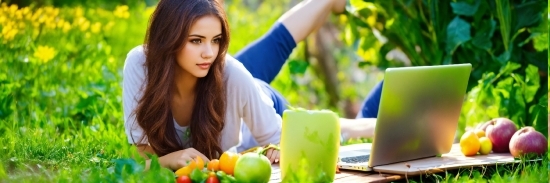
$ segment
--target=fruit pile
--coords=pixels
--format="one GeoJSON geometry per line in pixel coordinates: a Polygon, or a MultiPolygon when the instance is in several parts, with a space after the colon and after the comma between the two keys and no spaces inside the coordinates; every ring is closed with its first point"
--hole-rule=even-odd
{"type": "Polygon", "coordinates": [[[541,133],[537,131],[532,127],[526,126],[518,130],[514,122],[506,118],[496,118],[479,125],[476,129],[468,131],[461,136],[460,142],[461,152],[466,156],[473,156],[478,154],[485,155],[491,153],[491,151],[495,153],[505,153],[510,152],[512,156],[517,158],[524,157],[530,158],[540,156],[546,153],[548,146],[547,138],[541,133]]]}
{"type": "Polygon", "coordinates": [[[261,147],[254,152],[248,151],[242,154],[228,152],[224,152],[220,157],[220,159],[211,159],[206,165],[200,156],[188,163],[188,165],[177,170],[174,174],[177,176],[176,183],[233,183],[240,182],[238,183],[259,182],[269,182],[271,175],[271,163],[268,158],[264,155],[267,148],[265,149],[261,147]]]}

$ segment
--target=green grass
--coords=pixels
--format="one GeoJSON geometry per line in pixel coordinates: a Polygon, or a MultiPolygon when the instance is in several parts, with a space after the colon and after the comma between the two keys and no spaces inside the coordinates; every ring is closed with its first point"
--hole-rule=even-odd
{"type": "Polygon", "coordinates": [[[526,162],[514,164],[498,165],[478,167],[473,167],[454,170],[450,170],[445,172],[427,175],[414,176],[407,180],[410,182],[447,182],[451,183],[460,182],[485,182],[500,183],[523,182],[548,182],[548,174],[550,173],[548,167],[548,159],[536,162],[526,162]]]}
{"type": "MultiPolygon", "coordinates": [[[[173,182],[172,172],[154,165],[149,172],[142,172],[143,159],[131,159],[135,154],[135,149],[127,143],[124,131],[121,98],[121,72],[126,53],[133,47],[142,43],[149,13],[153,10],[143,5],[129,8],[109,9],[74,7],[70,8],[44,8],[34,7],[27,10],[7,7],[4,3],[0,8],[0,73],[0,182],[173,182]],[[66,28],[60,20],[64,20],[70,27],[66,28]],[[10,32],[16,31],[15,36],[11,37],[10,32]]],[[[261,5],[258,10],[246,10],[236,3],[228,6],[233,38],[229,53],[234,53],[240,48],[261,35],[285,9],[281,5],[270,8],[274,4],[261,5]]],[[[512,180],[531,180],[535,182],[547,180],[548,170],[547,160],[539,166],[505,167],[491,171],[473,171],[465,170],[411,179],[417,182],[431,182],[436,179],[445,182],[481,181],[487,179],[493,182],[514,182],[512,180]]],[[[296,83],[284,80],[292,77],[284,71],[276,81],[275,87],[285,89],[284,95],[290,96],[290,102],[300,104],[298,92],[285,88],[296,83]]],[[[293,86],[301,92],[312,90],[303,86],[293,86]]],[[[290,58],[297,60],[300,55],[299,51],[290,58]]],[[[369,141],[362,139],[351,143],[369,141]]]]}

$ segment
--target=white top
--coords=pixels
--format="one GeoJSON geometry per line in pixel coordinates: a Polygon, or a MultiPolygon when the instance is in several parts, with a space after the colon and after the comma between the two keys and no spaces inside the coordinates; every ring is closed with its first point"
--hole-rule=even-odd
{"type": "MultiPolygon", "coordinates": [[[[226,86],[227,101],[225,121],[224,127],[221,133],[221,147],[223,151],[228,151],[239,152],[259,145],[278,144],[280,140],[282,120],[273,107],[273,102],[254,80],[252,76],[240,62],[226,54],[226,59],[224,75],[224,82],[226,86]]],[[[125,63],[123,73],[123,102],[125,126],[125,130],[129,143],[134,144],[145,134],[142,129],[136,122],[135,115],[131,115],[137,106],[137,102],[142,95],[141,89],[144,84],[146,70],[144,66],[145,60],[145,55],[142,44],[132,49],[128,54],[125,63]]],[[[179,140],[183,138],[184,132],[187,127],[181,127],[174,121],[179,140]]],[[[147,137],[139,144],[148,144],[147,137]]]]}

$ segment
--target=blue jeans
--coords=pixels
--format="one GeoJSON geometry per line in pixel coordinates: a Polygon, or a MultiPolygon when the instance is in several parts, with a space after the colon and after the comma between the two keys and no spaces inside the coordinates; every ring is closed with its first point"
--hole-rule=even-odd
{"type": "MultiPolygon", "coordinates": [[[[256,80],[256,81],[262,88],[264,92],[269,93],[274,103],[274,108],[281,117],[288,103],[284,97],[272,87],[268,84],[275,78],[290,55],[296,46],[296,44],[291,34],[281,22],[276,22],[267,33],[257,40],[248,45],[235,55],[235,58],[240,61],[256,80]]],[[[359,113],[357,117],[362,117],[366,118],[371,117],[376,117],[378,112],[379,100],[380,102],[381,82],[370,93],[363,103],[362,109],[359,113]]]]}

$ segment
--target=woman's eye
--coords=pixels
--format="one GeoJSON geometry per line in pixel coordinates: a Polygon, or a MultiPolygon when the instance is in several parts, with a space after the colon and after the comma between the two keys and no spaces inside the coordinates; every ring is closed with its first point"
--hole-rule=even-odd
{"type": "Polygon", "coordinates": [[[191,42],[193,43],[197,43],[195,44],[201,43],[201,40],[199,39],[192,39],[191,42]]]}
{"type": "Polygon", "coordinates": [[[214,43],[220,43],[221,39],[222,38],[217,38],[212,41],[214,43]]]}

